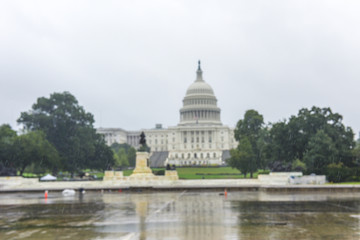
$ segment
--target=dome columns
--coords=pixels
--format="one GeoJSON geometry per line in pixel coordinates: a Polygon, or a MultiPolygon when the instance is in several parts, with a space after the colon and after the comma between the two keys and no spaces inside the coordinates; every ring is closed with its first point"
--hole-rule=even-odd
{"type": "Polygon", "coordinates": [[[198,109],[200,110],[185,110],[181,111],[181,121],[187,121],[195,122],[199,120],[204,120],[209,121],[220,120],[220,111],[219,109],[215,110],[202,110],[198,109]]]}

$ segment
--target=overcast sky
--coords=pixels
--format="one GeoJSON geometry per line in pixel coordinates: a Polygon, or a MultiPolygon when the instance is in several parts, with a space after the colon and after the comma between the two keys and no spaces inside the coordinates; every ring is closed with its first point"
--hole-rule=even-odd
{"type": "Polygon", "coordinates": [[[201,59],[204,79],[213,87],[221,112],[222,123],[233,127],[248,109],[254,109],[263,114],[266,122],[276,122],[297,114],[300,108],[313,106],[328,107],[344,116],[344,125],[352,127],[357,136],[360,129],[359,95],[360,89],[360,1],[356,0],[308,0],[296,1],[284,0],[184,1],[156,0],[88,1],[31,1],[1,0],[0,8],[0,124],[7,123],[18,129],[16,121],[22,111],[28,111],[37,98],[56,92],[70,91],[85,109],[95,115],[95,127],[116,127],[131,130],[154,127],[156,123],[162,123],[164,127],[178,125],[179,113],[186,90],[196,77],[197,60],[201,59]]]}

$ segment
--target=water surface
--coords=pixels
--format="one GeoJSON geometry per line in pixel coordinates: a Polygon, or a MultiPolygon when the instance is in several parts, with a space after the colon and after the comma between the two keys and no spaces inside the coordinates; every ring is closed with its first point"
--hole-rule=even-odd
{"type": "Polygon", "coordinates": [[[131,239],[215,239],[354,239],[360,239],[360,194],[275,194],[260,192],[229,192],[227,196],[221,195],[217,192],[185,192],[136,193],[114,192],[96,192],[64,198],[60,193],[49,193],[48,199],[44,199],[43,194],[0,194],[0,239],[131,239]]]}

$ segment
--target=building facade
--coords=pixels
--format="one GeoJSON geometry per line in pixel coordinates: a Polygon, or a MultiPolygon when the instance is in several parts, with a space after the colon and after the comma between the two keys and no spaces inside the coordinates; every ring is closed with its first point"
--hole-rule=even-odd
{"type": "Polygon", "coordinates": [[[196,74],[196,79],[188,88],[185,96],[183,100],[183,106],[180,110],[180,121],[178,125],[173,127],[164,128],[158,123],[154,129],[145,129],[138,131],[128,131],[118,128],[101,128],[97,129],[98,133],[103,134],[108,145],[115,143],[127,143],[137,148],[139,145],[139,136],[142,130],[145,133],[148,146],[151,148],[150,163],[153,166],[163,166],[168,164],[180,166],[203,165],[222,165],[229,156],[229,150],[236,147],[237,143],[234,138],[234,129],[222,124],[220,116],[221,111],[217,104],[217,99],[211,86],[203,80],[203,73],[199,62],[196,74]]]}

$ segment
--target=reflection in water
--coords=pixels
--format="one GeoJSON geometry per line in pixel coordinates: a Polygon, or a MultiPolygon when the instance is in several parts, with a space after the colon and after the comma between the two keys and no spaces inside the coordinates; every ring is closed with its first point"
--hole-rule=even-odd
{"type": "Polygon", "coordinates": [[[88,193],[83,196],[64,197],[59,194],[50,193],[47,200],[43,199],[43,194],[7,194],[0,195],[0,239],[140,239],[144,240],[157,239],[259,239],[360,239],[360,194],[337,195],[319,194],[272,194],[261,192],[230,192],[227,197],[211,192],[126,193],[98,193],[88,193]]]}
{"type": "Polygon", "coordinates": [[[231,206],[238,212],[239,238],[244,239],[280,239],[312,239],[317,238],[321,239],[325,238],[336,239],[359,239],[359,222],[355,219],[351,217],[349,213],[360,213],[359,202],[354,202],[340,201],[334,202],[330,201],[324,202],[305,202],[301,201],[295,202],[252,202],[254,201],[244,202],[234,201],[231,206]],[[349,203],[353,207],[348,207],[349,203]]]}
{"type": "Polygon", "coordinates": [[[140,235],[139,239],[141,240],[145,240],[146,238],[146,224],[145,222],[147,214],[148,206],[148,202],[144,200],[139,200],[141,201],[136,201],[136,212],[139,217],[140,221],[139,220],[140,228],[140,235]]]}

